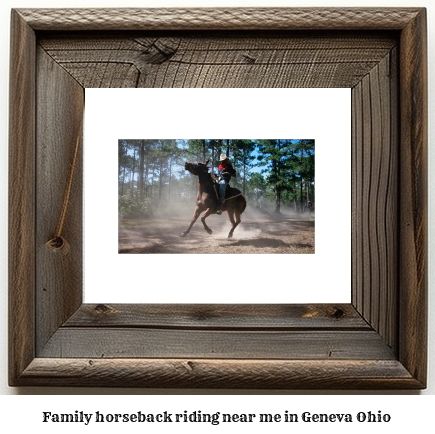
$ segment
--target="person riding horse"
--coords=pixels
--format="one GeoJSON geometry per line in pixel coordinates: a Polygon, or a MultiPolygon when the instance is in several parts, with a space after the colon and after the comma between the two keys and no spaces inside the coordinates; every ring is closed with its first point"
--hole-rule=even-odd
{"type": "Polygon", "coordinates": [[[221,162],[218,168],[219,180],[218,179],[219,187],[219,195],[216,212],[219,215],[223,214],[221,208],[225,201],[225,194],[227,186],[228,186],[232,176],[236,177],[236,172],[232,165],[229,161],[229,157],[225,154],[221,154],[219,161],[221,162]]]}
{"type": "MultiPolygon", "coordinates": [[[[197,194],[195,200],[195,207],[192,219],[187,229],[181,233],[180,237],[186,237],[197,219],[201,216],[201,221],[207,233],[211,235],[213,231],[206,225],[206,218],[216,212],[217,202],[217,195],[216,182],[213,178],[208,166],[209,161],[202,163],[185,163],[185,170],[198,177],[197,194]]],[[[241,222],[241,216],[245,209],[247,204],[245,199],[240,190],[232,187],[230,196],[226,199],[221,210],[227,212],[231,225],[231,229],[228,234],[228,238],[232,238],[235,229],[241,222]]],[[[230,176],[235,174],[234,169],[226,164],[222,164],[222,168],[221,172],[227,172],[230,176]]],[[[228,180],[230,178],[223,173],[228,180]]],[[[225,161],[226,157],[221,160],[225,161]]]]}

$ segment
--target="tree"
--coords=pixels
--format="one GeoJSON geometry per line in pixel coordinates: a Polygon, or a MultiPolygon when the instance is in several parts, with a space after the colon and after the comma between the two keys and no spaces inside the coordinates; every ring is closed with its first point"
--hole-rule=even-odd
{"type": "Polygon", "coordinates": [[[148,215],[152,212],[163,212],[176,202],[185,203],[196,196],[197,180],[184,169],[184,162],[203,162],[211,159],[211,169],[217,164],[219,155],[226,152],[230,154],[230,158],[237,173],[234,183],[248,199],[248,203],[266,210],[273,206],[273,211],[279,213],[283,208],[292,206],[296,209],[303,210],[307,203],[315,199],[314,180],[314,140],[304,140],[273,139],[267,140],[234,139],[121,139],[118,143],[118,174],[120,205],[123,215],[148,215]]]}
{"type": "Polygon", "coordinates": [[[234,163],[235,168],[238,173],[238,177],[242,179],[242,191],[243,195],[246,195],[246,183],[249,176],[249,172],[254,166],[254,162],[256,158],[254,154],[253,154],[256,148],[256,143],[251,140],[232,140],[233,151],[234,163]]]}
{"type": "Polygon", "coordinates": [[[309,201],[314,198],[314,140],[299,140],[296,144],[296,148],[298,155],[298,163],[300,200],[301,212],[307,207],[309,201]]]}
{"type": "Polygon", "coordinates": [[[288,146],[287,140],[259,140],[258,144],[261,154],[258,158],[261,165],[266,168],[262,172],[266,174],[266,181],[273,187],[275,194],[275,213],[281,213],[281,196],[284,189],[289,188],[286,168],[288,155],[286,146],[288,146]]]}

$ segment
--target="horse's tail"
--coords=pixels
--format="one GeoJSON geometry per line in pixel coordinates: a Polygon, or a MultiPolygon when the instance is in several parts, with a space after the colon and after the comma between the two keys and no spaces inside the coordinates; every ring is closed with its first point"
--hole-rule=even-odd
{"type": "Polygon", "coordinates": [[[240,214],[242,214],[246,208],[247,204],[247,202],[244,196],[243,195],[240,197],[243,197],[244,201],[243,205],[240,211],[240,214]]]}

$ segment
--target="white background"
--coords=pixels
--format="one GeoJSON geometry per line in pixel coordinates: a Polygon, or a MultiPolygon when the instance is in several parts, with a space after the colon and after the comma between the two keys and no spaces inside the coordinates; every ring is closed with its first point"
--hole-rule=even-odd
{"type": "MultiPolygon", "coordinates": [[[[351,296],[351,89],[87,89],[85,116],[85,230],[84,234],[85,246],[85,303],[348,303],[351,296]],[[316,203],[315,254],[265,254],[224,255],[118,254],[118,178],[118,139],[125,138],[223,138],[221,137],[267,139],[315,139],[316,160],[315,165],[316,203]],[[208,265],[216,260],[223,264],[230,262],[234,265],[225,269],[224,278],[232,285],[211,285],[215,271],[208,265]],[[334,185],[340,188],[340,211],[331,201],[330,192],[334,185]],[[202,269],[204,284],[195,286],[186,277],[191,275],[202,269]],[[94,170],[96,160],[105,168],[104,188],[101,187],[101,173],[94,170]],[[141,270],[142,279],[121,271],[129,269],[141,270]],[[229,105],[227,101],[243,101],[243,111],[237,104],[229,105]],[[214,101],[204,111],[203,101],[214,101]],[[104,234],[95,244],[95,234],[104,234]]],[[[235,230],[235,240],[243,236],[243,232],[235,230]]],[[[204,230],[204,237],[210,237],[204,230]]]]}
{"type": "MultiPolygon", "coordinates": [[[[336,6],[346,7],[352,6],[424,6],[428,8],[429,35],[429,118],[430,132],[429,143],[434,130],[435,118],[433,103],[435,84],[432,75],[434,69],[435,17],[435,4],[430,0],[419,1],[403,0],[385,1],[361,0],[357,2],[326,0],[311,1],[261,0],[226,0],[222,1],[188,0],[122,0],[70,0],[66,2],[51,0],[31,1],[3,0],[0,5],[0,57],[0,66],[0,177],[1,181],[0,198],[0,280],[1,284],[0,301],[0,393],[5,394],[0,399],[0,423],[2,428],[9,422],[14,425],[6,429],[28,429],[34,432],[60,432],[81,432],[78,426],[46,426],[41,423],[41,411],[67,411],[84,410],[89,412],[125,410],[135,411],[145,408],[153,409],[166,407],[170,410],[184,408],[192,411],[203,407],[230,408],[234,411],[279,411],[298,409],[321,412],[330,410],[345,411],[349,408],[354,411],[366,410],[391,412],[396,418],[396,422],[387,427],[382,424],[352,426],[352,430],[366,433],[368,429],[384,433],[390,431],[396,433],[400,430],[426,432],[427,426],[431,426],[434,405],[435,379],[434,371],[435,351],[433,314],[435,307],[433,292],[434,270],[432,262],[435,244],[432,222],[429,228],[430,245],[429,258],[429,355],[430,359],[429,386],[425,391],[386,392],[382,391],[360,391],[350,392],[316,391],[318,395],[326,394],[331,396],[311,396],[311,392],[286,391],[280,392],[244,391],[224,391],[231,396],[214,396],[216,392],[212,390],[199,391],[187,390],[141,390],[69,388],[8,388],[7,383],[7,181],[8,85],[9,39],[9,16],[11,7],[80,7],[181,6],[336,6]],[[205,394],[208,396],[143,396],[142,395],[173,394],[205,394]],[[116,400],[109,396],[92,397],[92,394],[121,394],[128,395],[116,400]],[[5,396],[10,395],[39,395],[45,396],[5,396]],[[385,394],[392,395],[397,394],[402,396],[381,396],[385,394]],[[423,397],[413,396],[418,394],[431,396],[423,397]]],[[[348,425],[324,424],[314,426],[302,425],[292,426],[267,426],[268,430],[304,432],[324,431],[329,432],[349,429],[348,425]]],[[[433,221],[434,192],[431,187],[429,201],[429,218],[433,221]]],[[[212,430],[248,430],[253,428],[236,426],[224,428],[220,426],[212,430]]],[[[433,144],[431,144],[429,165],[431,170],[433,166],[433,144]]],[[[119,430],[127,427],[112,425],[110,431],[119,430]]],[[[135,431],[143,433],[146,427],[138,426],[135,431]]],[[[205,427],[200,425],[194,429],[204,431],[205,427]]],[[[108,425],[96,429],[108,431],[108,425]]],[[[183,430],[193,431],[193,424],[183,430]]],[[[93,427],[91,432],[99,432],[93,427]]],[[[433,182],[432,172],[429,181],[433,182]]]]}

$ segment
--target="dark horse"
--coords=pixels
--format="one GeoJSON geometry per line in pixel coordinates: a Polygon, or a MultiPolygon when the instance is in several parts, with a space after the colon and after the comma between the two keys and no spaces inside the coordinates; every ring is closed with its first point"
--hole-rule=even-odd
{"type": "MultiPolygon", "coordinates": [[[[185,169],[194,175],[198,176],[198,192],[196,198],[196,206],[192,220],[189,226],[180,236],[184,237],[187,235],[195,222],[201,214],[205,211],[201,218],[204,228],[211,235],[212,231],[206,224],[205,219],[210,215],[216,213],[217,203],[217,188],[207,167],[208,161],[205,163],[185,163],[185,169]]],[[[231,197],[225,200],[221,208],[222,211],[227,211],[232,227],[227,238],[231,238],[235,229],[241,221],[241,215],[246,207],[246,200],[239,190],[233,187],[231,197]]]]}

